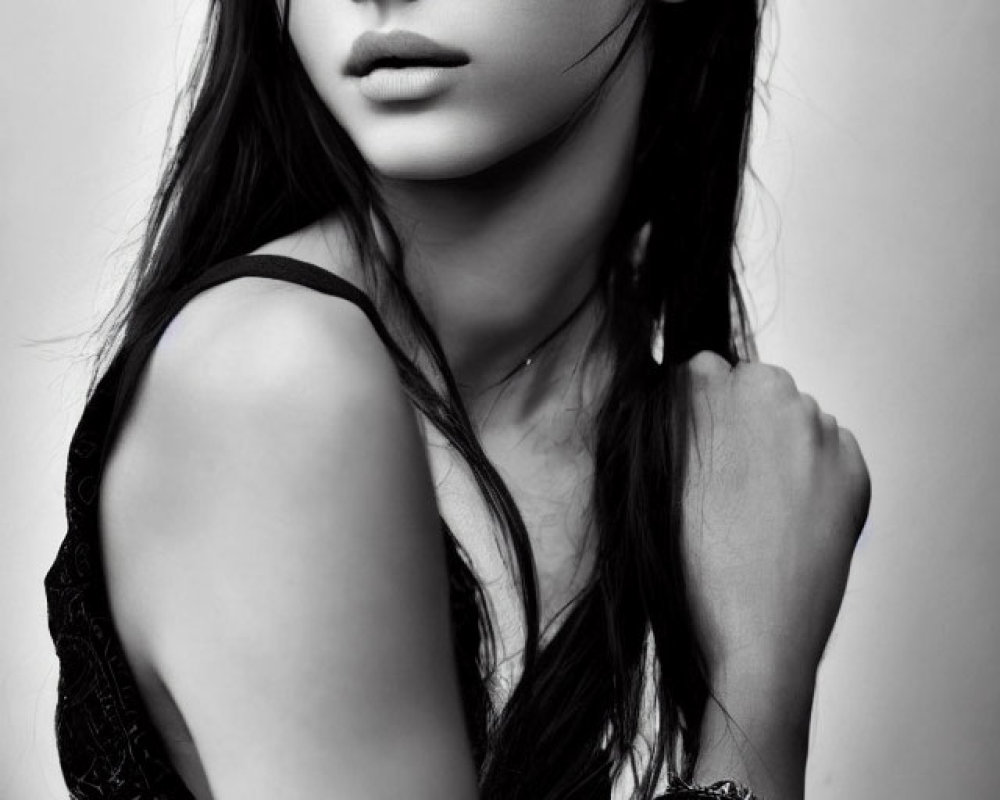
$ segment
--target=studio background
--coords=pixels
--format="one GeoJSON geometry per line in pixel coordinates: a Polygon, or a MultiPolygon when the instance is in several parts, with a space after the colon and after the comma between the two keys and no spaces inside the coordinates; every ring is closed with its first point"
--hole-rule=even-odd
{"type": "MultiPolygon", "coordinates": [[[[841,614],[820,673],[808,772],[808,800],[994,798],[1000,761],[1000,485],[1000,336],[995,329],[1000,295],[1000,47],[1000,6],[991,0],[777,1],[763,56],[773,68],[751,156],[764,191],[750,189],[743,241],[761,358],[789,368],[798,384],[857,434],[874,482],[871,514],[856,555],[841,614]]],[[[39,1],[7,5],[0,34],[0,506],[4,519],[0,566],[0,799],[65,798],[51,731],[58,669],[47,633],[42,578],[64,533],[62,486],[66,447],[82,404],[87,371],[78,344],[33,345],[29,342],[87,331],[107,307],[133,251],[159,166],[172,101],[200,29],[205,0],[110,0],[89,4],[39,1]]]]}

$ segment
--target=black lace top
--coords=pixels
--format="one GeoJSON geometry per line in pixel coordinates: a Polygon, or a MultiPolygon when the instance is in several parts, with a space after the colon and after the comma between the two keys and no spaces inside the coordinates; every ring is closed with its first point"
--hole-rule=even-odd
{"type": "MultiPolygon", "coordinates": [[[[352,284],[315,265],[280,256],[243,256],[214,266],[176,294],[155,328],[115,358],[86,404],[69,446],[65,492],[67,532],[45,580],[49,627],[60,665],[56,719],[57,743],[63,774],[72,797],[78,800],[195,800],[170,762],[166,748],[147,711],[111,617],[100,549],[98,502],[103,465],[134,393],[141,373],[160,336],[180,309],[203,289],[240,277],[264,277],[290,281],[358,304],[387,345],[392,341],[371,300],[352,284]]],[[[483,756],[485,723],[490,707],[489,692],[479,672],[480,635],[474,577],[442,518],[441,527],[446,543],[456,663],[467,723],[477,764],[483,756]]],[[[749,793],[733,784],[697,788],[672,782],[664,798],[750,798],[749,793]]],[[[591,784],[578,800],[605,800],[611,796],[611,776],[591,784]]]]}
{"type": "MultiPolygon", "coordinates": [[[[156,329],[115,359],[88,400],[69,446],[65,494],[68,530],[45,580],[49,627],[60,664],[56,718],[57,743],[63,773],[72,797],[81,800],[117,798],[132,800],[187,800],[193,797],[171,765],[166,750],[148,714],[111,618],[100,550],[97,501],[104,462],[135,389],[140,374],[162,332],[179,310],[198,293],[225,281],[244,276],[267,277],[294,282],[356,303],[366,314],[384,341],[389,335],[369,298],[348,282],[317,266],[278,256],[245,256],[214,266],[176,296],[156,329]]],[[[450,537],[446,536],[458,665],[467,716],[482,715],[486,698],[478,673],[479,636],[472,576],[450,537]]],[[[470,719],[470,731],[479,729],[481,719],[470,719]]]]}

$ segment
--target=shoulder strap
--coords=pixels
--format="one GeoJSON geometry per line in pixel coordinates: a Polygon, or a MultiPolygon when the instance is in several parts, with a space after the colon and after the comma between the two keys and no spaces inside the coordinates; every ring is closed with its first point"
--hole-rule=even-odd
{"type": "Polygon", "coordinates": [[[286,256],[263,254],[239,256],[212,266],[185,288],[175,302],[177,310],[195,295],[210,287],[240,277],[265,277],[300,284],[316,291],[345,299],[355,304],[365,313],[380,336],[390,348],[395,346],[372,300],[359,288],[345,279],[314,264],[286,256]]]}
{"type": "Polygon", "coordinates": [[[80,427],[86,426],[91,417],[103,418],[104,433],[99,462],[101,466],[116,435],[124,413],[132,400],[143,368],[164,330],[181,308],[197,294],[213,286],[241,277],[266,277],[296,283],[326,294],[342,298],[357,305],[366,315],[377,333],[390,352],[396,353],[399,349],[369,297],[355,285],[327,270],[313,264],[288,257],[268,254],[239,256],[219,263],[207,269],[193,281],[180,289],[167,305],[153,329],[146,332],[125,351],[119,353],[97,385],[87,405],[80,427]]]}

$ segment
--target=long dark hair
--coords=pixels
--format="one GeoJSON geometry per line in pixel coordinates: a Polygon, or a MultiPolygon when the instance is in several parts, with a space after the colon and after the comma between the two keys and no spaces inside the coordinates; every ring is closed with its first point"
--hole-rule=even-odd
{"type": "Polygon", "coordinates": [[[163,321],[175,293],[215,263],[246,253],[335,211],[345,223],[365,270],[366,287],[380,307],[400,319],[431,362],[422,368],[400,348],[392,350],[405,389],[414,404],[465,459],[502,531],[522,596],[526,639],[523,675],[502,713],[492,709],[482,680],[493,671],[492,631],[481,591],[468,569],[463,573],[478,598],[476,614],[484,645],[473,668],[459,671],[483,798],[562,798],[586,796],[586,788],[619,773],[629,763],[639,726],[648,633],[655,643],[659,731],[639,794],[648,799],[663,768],[689,779],[697,756],[701,721],[710,690],[702,649],[695,635],[679,553],[689,391],[680,364],[700,349],[714,350],[732,362],[755,356],[733,257],[747,151],[762,0],[713,0],[676,4],[641,0],[634,31],[649,31],[654,42],[632,181],[609,241],[600,279],[604,312],[602,326],[614,353],[613,375],[596,416],[593,515],[599,543],[594,573],[556,634],[542,648],[535,571],[528,534],[510,493],[477,439],[436,336],[404,280],[400,241],[391,232],[370,168],[316,93],[289,43],[279,3],[214,1],[188,93],[186,125],[163,176],[136,266],[107,322],[97,370],[163,321]],[[376,240],[373,218],[390,232],[387,245],[376,240]],[[647,245],[630,257],[641,230],[647,245]],[[654,359],[650,344],[659,337],[661,354],[654,359]]]}

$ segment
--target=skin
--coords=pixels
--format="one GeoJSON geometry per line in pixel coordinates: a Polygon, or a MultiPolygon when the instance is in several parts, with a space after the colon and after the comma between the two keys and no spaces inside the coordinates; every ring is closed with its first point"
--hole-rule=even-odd
{"type": "MultiPolygon", "coordinates": [[[[261,279],[243,279],[209,290],[185,307],[160,342],[102,485],[102,523],[112,605],[128,653],[160,730],[171,731],[171,754],[198,797],[475,797],[475,786],[450,657],[435,511],[460,535],[496,607],[504,652],[516,654],[521,644],[516,598],[494,546],[487,515],[462,464],[407,407],[388,358],[352,307],[261,279]],[[294,460],[260,457],[291,447],[294,460]],[[303,642],[299,631],[331,631],[303,642]],[[318,687],[297,695],[282,686],[318,687]]],[[[498,465],[525,517],[539,569],[544,621],[552,621],[587,577],[595,544],[586,523],[592,476],[588,425],[608,376],[607,358],[599,343],[589,361],[581,357],[597,319],[592,307],[530,367],[503,388],[490,388],[584,296],[596,273],[599,251],[626,188],[650,43],[642,40],[568,137],[550,136],[581,111],[621,45],[618,37],[570,70],[632,8],[628,0],[440,0],[433,2],[294,0],[289,32],[315,87],[381,178],[392,221],[404,240],[409,281],[438,333],[488,456],[498,465]],[[373,29],[412,29],[470,53],[459,84],[432,102],[404,109],[372,107],[341,70],[355,36],[373,29]]],[[[707,648],[719,698],[740,726],[732,729],[715,701],[708,706],[698,780],[741,779],[772,800],[801,798],[814,673],[841,597],[854,540],[867,511],[867,472],[855,442],[771,366],[747,364],[735,372],[704,353],[689,363],[698,393],[695,434],[710,458],[692,460],[684,541],[696,621],[707,648]]],[[[354,280],[360,278],[337,219],[330,217],[260,250],[305,259],[354,280]]]]}
{"type": "Polygon", "coordinates": [[[245,277],[206,291],[181,309],[156,347],[101,484],[101,527],[110,601],[120,635],[144,697],[182,777],[198,798],[393,797],[410,785],[418,798],[475,796],[475,778],[462,721],[450,637],[444,558],[429,475],[416,422],[390,358],[364,315],[353,305],[292,284],[245,277]]]}
{"type": "Polygon", "coordinates": [[[788,371],[766,364],[740,364],[734,369],[721,357],[705,351],[687,363],[694,391],[693,435],[695,444],[688,453],[688,476],[684,498],[685,527],[682,543],[696,625],[706,649],[716,697],[707,708],[703,737],[704,754],[695,775],[702,780],[741,776],[764,797],[802,798],[809,722],[817,669],[840,606],[856,541],[867,517],[871,493],[869,473],[854,435],[821,409],[813,396],[799,391],[788,371]]]}
{"type": "MultiPolygon", "coordinates": [[[[527,520],[542,577],[543,608],[550,611],[571,596],[587,574],[591,544],[583,525],[591,474],[588,442],[573,436],[561,448],[541,431],[558,429],[557,410],[569,404],[551,388],[570,385],[579,408],[589,408],[601,389],[602,366],[579,378],[566,378],[591,318],[585,316],[566,344],[500,395],[470,388],[489,384],[579,298],[593,279],[595,258],[625,187],[650,43],[640,39],[600,101],[568,139],[553,147],[544,140],[589,98],[622,41],[617,35],[577,67],[566,69],[635,7],[622,0],[580,4],[574,0],[354,5],[348,8],[314,0],[300,0],[289,21],[292,37],[316,88],[385,182],[385,192],[407,248],[410,281],[435,326],[480,432],[489,456],[504,469],[527,520]],[[468,52],[472,60],[460,85],[440,102],[412,113],[397,113],[367,102],[333,68],[346,56],[348,39],[367,26],[412,28],[468,52]],[[566,522],[545,525],[553,516],[566,522]]],[[[688,530],[691,578],[701,615],[720,698],[751,738],[735,733],[716,702],[708,708],[699,778],[741,777],[768,797],[801,797],[808,722],[816,667],[839,604],[855,537],[867,512],[867,471],[850,432],[809,440],[819,412],[813,399],[787,391],[778,407],[799,409],[778,418],[755,418],[760,431],[777,430],[803,446],[819,445],[813,479],[834,485],[817,488],[799,474],[796,495],[782,494],[778,464],[788,466],[787,452],[754,448],[748,436],[740,458],[754,460],[775,482],[736,492],[709,479],[712,470],[692,470],[688,530]],[[765,604],[767,586],[821,585],[829,585],[825,616],[819,620],[789,610],[808,607],[793,593],[765,604]],[[746,563],[781,565],[790,552],[811,567],[806,583],[794,569],[756,571],[767,580],[747,587],[746,563]],[[801,531],[827,529],[816,522],[839,510],[841,518],[826,542],[802,541],[801,531]],[[802,511],[780,528],[761,526],[773,504],[802,511]],[[800,622],[799,633],[774,641],[760,632],[787,618],[800,622]],[[705,530],[752,531],[741,550],[705,530]],[[726,525],[717,524],[712,501],[728,497],[726,525]],[[738,597],[762,595],[759,607],[728,601],[726,586],[738,597]],[[811,491],[826,492],[824,509],[800,502],[811,491]],[[729,554],[726,574],[704,568],[729,554]],[[739,617],[748,607],[757,610],[751,620],[739,617]],[[743,648],[747,636],[760,647],[743,648]]],[[[775,408],[767,391],[739,391],[704,380],[706,359],[715,375],[722,360],[703,357],[692,363],[705,405],[727,409],[729,426],[706,432],[702,413],[695,434],[714,443],[735,432],[736,407],[775,408]]],[[[475,497],[470,483],[438,477],[438,499],[446,515],[455,497],[475,497]]],[[[503,585],[501,564],[485,555],[481,541],[466,542],[492,585],[503,585]]],[[[769,383],[770,367],[742,366],[737,389],[769,383]]],[[[429,455],[439,477],[460,472],[460,465],[432,446],[429,455]]],[[[513,618],[516,600],[509,585],[500,602],[502,620],[513,618]]]]}
{"type": "MultiPolygon", "coordinates": [[[[601,351],[586,365],[580,355],[597,319],[592,307],[531,368],[500,390],[487,390],[578,304],[595,280],[599,252],[625,189],[646,73],[645,51],[633,49],[603,97],[557,147],[546,138],[570,119],[593,94],[621,46],[623,32],[576,67],[566,70],[634,8],[625,0],[590,3],[584,15],[572,0],[420,4],[332,4],[308,0],[294,3],[288,28],[315,87],[379,173],[394,225],[404,238],[409,282],[436,329],[487,454],[503,472],[528,524],[540,576],[543,624],[551,620],[587,580],[595,546],[586,523],[592,467],[586,422],[606,379],[606,360],[601,351]],[[354,36],[374,25],[415,30],[470,54],[469,77],[439,102],[408,115],[371,106],[340,73],[354,36]]],[[[424,428],[441,513],[456,531],[474,530],[463,542],[498,607],[503,649],[512,655],[521,650],[520,602],[488,528],[488,517],[464,465],[429,425],[424,428]]],[[[335,220],[328,220],[263,251],[292,251],[335,270],[343,269],[341,235],[335,220]]]]}
{"type": "MultiPolygon", "coordinates": [[[[544,140],[580,109],[609,67],[623,39],[618,34],[589,58],[573,67],[631,8],[627,0],[603,0],[587,4],[584,14],[575,0],[529,0],[428,3],[336,3],[296,0],[289,23],[292,39],[316,88],[384,181],[384,191],[397,229],[405,236],[411,283],[436,328],[459,384],[471,388],[466,398],[475,414],[494,399],[473,391],[500,378],[576,304],[592,284],[597,267],[596,252],[606,234],[624,187],[646,68],[640,51],[635,51],[608,94],[570,139],[557,148],[544,140]],[[467,52],[471,59],[454,89],[425,107],[403,110],[370,104],[341,73],[353,39],[368,28],[413,30],[467,52]]],[[[537,403],[522,403],[510,395],[503,405],[527,417],[537,403]]],[[[529,378],[517,396],[537,397],[536,384],[529,378]]]]}

